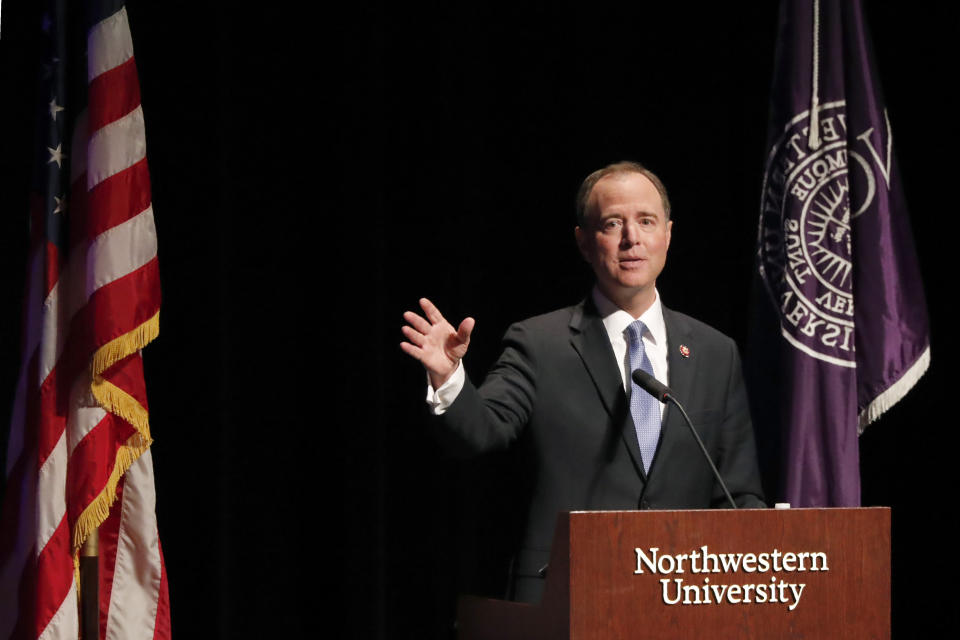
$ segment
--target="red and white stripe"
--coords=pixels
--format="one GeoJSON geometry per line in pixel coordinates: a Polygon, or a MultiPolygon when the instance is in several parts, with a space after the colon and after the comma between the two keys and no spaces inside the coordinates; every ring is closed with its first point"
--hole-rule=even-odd
{"type": "MultiPolygon", "coordinates": [[[[100,527],[101,637],[111,639],[170,638],[166,574],[157,531],[153,470],[150,452],[136,446],[150,444],[148,429],[94,398],[91,359],[105,345],[156,320],[160,302],[157,245],[145,151],[144,125],[127,15],[124,8],[91,28],[88,35],[89,108],[78,119],[71,148],[70,247],[64,260],[39,232],[31,248],[21,371],[12,419],[6,468],[8,486],[0,536],[0,638],[77,639],[79,628],[74,558],[85,534],[81,521],[100,527]],[[115,492],[109,490],[109,480],[123,470],[118,452],[132,447],[139,455],[125,471],[115,492]],[[110,506],[109,516],[98,513],[95,504],[110,506]]],[[[141,356],[138,348],[113,359],[100,377],[115,391],[146,412],[147,406],[141,356]]]]}

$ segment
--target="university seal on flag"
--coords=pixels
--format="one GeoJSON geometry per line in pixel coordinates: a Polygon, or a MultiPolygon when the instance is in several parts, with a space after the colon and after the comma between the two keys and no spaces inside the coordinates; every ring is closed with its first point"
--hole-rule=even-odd
{"type": "Polygon", "coordinates": [[[878,180],[887,180],[884,163],[876,148],[876,133],[873,128],[859,134],[848,132],[844,100],[821,105],[812,124],[809,109],[794,117],[770,150],[765,170],[758,243],[760,273],[779,313],[782,336],[795,348],[819,360],[845,367],[855,367],[853,277],[851,229],[856,218],[869,212],[877,194],[878,180]],[[811,127],[815,127],[817,135],[811,136],[811,127]]]}

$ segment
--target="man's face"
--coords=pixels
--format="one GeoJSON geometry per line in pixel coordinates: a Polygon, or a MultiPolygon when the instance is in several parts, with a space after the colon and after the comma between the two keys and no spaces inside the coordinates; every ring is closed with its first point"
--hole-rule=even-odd
{"type": "Polygon", "coordinates": [[[631,172],[607,175],[596,183],[587,201],[585,228],[577,227],[575,231],[578,246],[585,259],[591,264],[601,291],[612,301],[628,311],[639,308],[641,313],[653,302],[655,281],[664,266],[671,235],[672,220],[667,222],[661,197],[653,183],[642,174],[631,172]]]}

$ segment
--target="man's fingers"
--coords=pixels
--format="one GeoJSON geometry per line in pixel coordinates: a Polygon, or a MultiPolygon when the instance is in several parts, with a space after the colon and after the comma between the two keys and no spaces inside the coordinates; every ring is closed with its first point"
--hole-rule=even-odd
{"type": "Polygon", "coordinates": [[[421,298],[419,301],[423,310],[431,324],[436,324],[444,321],[444,318],[435,305],[426,298],[421,298]]]}
{"type": "Polygon", "coordinates": [[[421,334],[428,334],[432,326],[429,322],[419,315],[411,311],[407,311],[402,315],[405,321],[421,334]]]}
{"type": "Polygon", "coordinates": [[[410,343],[422,348],[425,339],[423,334],[408,326],[402,326],[401,331],[410,343]]]}
{"type": "Polygon", "coordinates": [[[405,342],[400,343],[400,347],[405,353],[418,360],[422,361],[422,349],[412,344],[405,342]]]}
{"type": "Polygon", "coordinates": [[[458,339],[465,344],[469,342],[470,336],[475,325],[475,321],[471,316],[463,320],[460,325],[457,332],[458,339]]]}

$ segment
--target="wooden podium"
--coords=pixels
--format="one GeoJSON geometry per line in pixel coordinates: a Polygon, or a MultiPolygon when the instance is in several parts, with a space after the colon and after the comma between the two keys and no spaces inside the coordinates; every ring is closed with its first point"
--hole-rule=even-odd
{"type": "Polygon", "coordinates": [[[840,638],[847,640],[890,638],[890,510],[886,508],[831,509],[573,512],[558,516],[542,604],[532,605],[464,596],[458,605],[459,640],[660,638],[664,639],[804,639],[840,638]]]}

